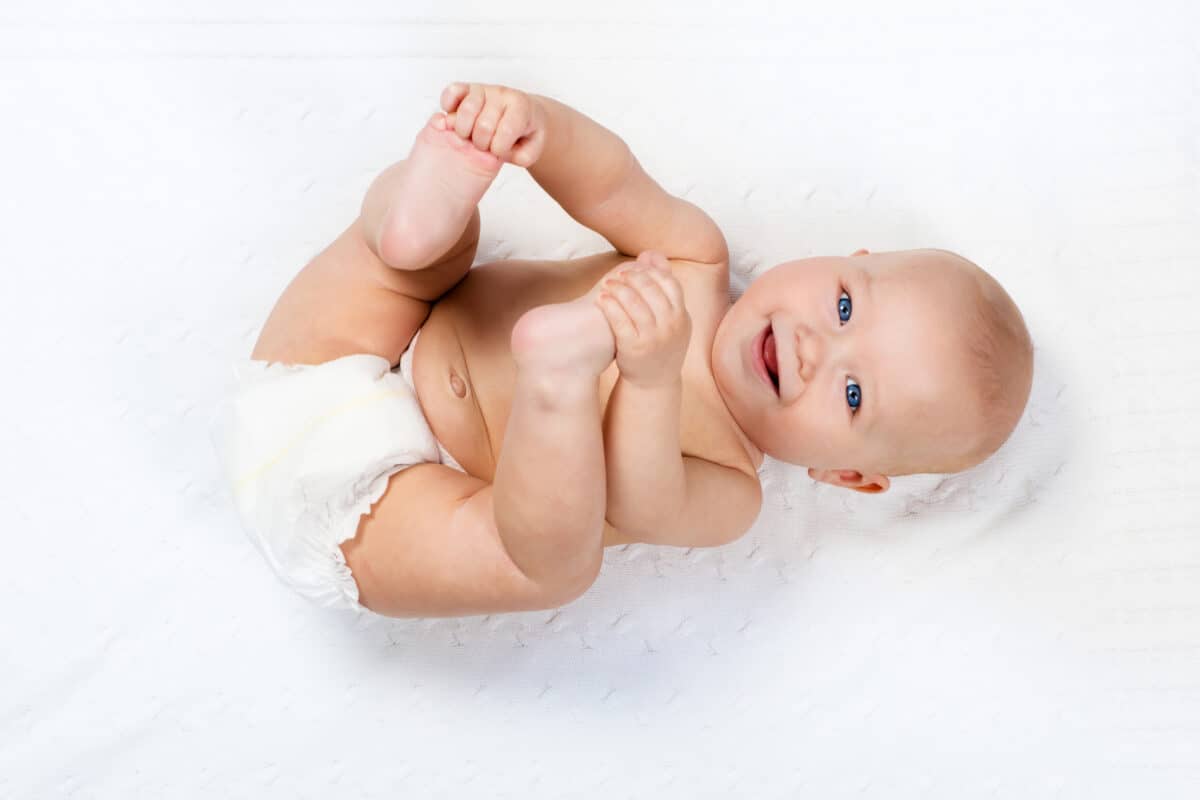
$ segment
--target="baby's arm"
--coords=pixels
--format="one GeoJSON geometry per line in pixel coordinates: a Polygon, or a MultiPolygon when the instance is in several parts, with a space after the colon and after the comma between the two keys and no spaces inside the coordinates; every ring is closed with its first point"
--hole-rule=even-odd
{"type": "Polygon", "coordinates": [[[682,546],[716,546],[738,539],[754,522],[761,504],[761,488],[757,480],[728,467],[680,454],[681,369],[690,338],[691,320],[684,304],[683,291],[663,255],[647,251],[602,284],[604,289],[596,300],[612,330],[616,344],[616,359],[620,374],[608,402],[603,423],[607,492],[607,518],[614,527],[641,542],[682,546]]]}
{"type": "Polygon", "coordinates": [[[615,527],[638,541],[648,542],[680,515],[686,499],[687,485],[680,443],[681,370],[690,335],[691,323],[679,284],[662,255],[646,251],[633,263],[622,266],[615,275],[604,280],[596,304],[604,314],[614,336],[619,375],[607,403],[603,424],[607,493],[607,519],[615,527]]]}
{"type": "Polygon", "coordinates": [[[698,207],[665,191],[645,172],[625,142],[620,137],[583,114],[550,98],[534,96],[545,112],[546,132],[543,154],[529,170],[535,180],[577,221],[605,237],[619,251],[632,257],[647,249],[659,250],[669,258],[725,265],[728,261],[727,245],[717,225],[698,207]]]}
{"type": "Polygon", "coordinates": [[[652,248],[672,259],[727,266],[729,253],[722,234],[713,221],[697,206],[665,192],[642,168],[623,139],[581,113],[553,99],[496,85],[455,83],[444,92],[441,104],[457,134],[498,158],[528,168],[533,178],[576,220],[604,236],[618,251],[631,256],[652,248]]]}

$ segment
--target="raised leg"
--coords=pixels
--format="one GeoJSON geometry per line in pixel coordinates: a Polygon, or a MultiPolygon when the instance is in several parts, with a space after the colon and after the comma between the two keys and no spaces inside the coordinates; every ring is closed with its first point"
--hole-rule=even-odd
{"type": "Polygon", "coordinates": [[[592,300],[598,286],[574,302],[541,306],[524,313],[512,330],[511,345],[517,373],[501,454],[493,482],[495,518],[498,531],[513,561],[533,580],[577,587],[589,586],[600,569],[606,502],[606,486],[598,378],[614,358],[615,344],[609,325],[592,300]]]}
{"type": "Polygon", "coordinates": [[[371,250],[387,265],[397,270],[412,271],[428,267],[454,251],[462,248],[462,239],[471,233],[477,204],[500,170],[502,162],[488,152],[481,151],[446,127],[445,114],[434,115],[416,137],[408,157],[383,171],[368,189],[360,212],[364,238],[371,250]]]}

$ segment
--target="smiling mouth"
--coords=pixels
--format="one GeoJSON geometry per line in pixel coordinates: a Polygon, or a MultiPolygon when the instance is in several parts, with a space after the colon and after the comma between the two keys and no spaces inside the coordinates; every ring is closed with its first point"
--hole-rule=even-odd
{"type": "Polygon", "coordinates": [[[770,363],[776,360],[775,341],[772,327],[769,325],[757,338],[756,359],[761,363],[764,376],[773,388],[777,396],[779,396],[779,381],[775,370],[770,367],[770,363]]]}

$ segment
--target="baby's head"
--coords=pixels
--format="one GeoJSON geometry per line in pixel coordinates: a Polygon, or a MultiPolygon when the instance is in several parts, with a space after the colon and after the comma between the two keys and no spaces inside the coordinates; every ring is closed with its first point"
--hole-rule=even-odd
{"type": "Polygon", "coordinates": [[[779,264],[755,279],[719,323],[711,354],[715,381],[738,426],[760,450],[779,460],[808,467],[812,478],[870,493],[886,490],[889,476],[957,472],[978,464],[999,448],[1015,427],[1028,400],[1032,375],[1032,345],[1021,314],[1005,290],[988,273],[961,257],[939,249],[877,253],[858,252],[849,257],[816,257],[779,264]]]}

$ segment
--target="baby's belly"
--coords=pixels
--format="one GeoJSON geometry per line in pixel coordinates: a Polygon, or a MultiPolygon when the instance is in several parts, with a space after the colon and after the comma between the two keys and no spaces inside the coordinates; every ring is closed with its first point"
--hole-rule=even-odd
{"type": "MultiPolygon", "coordinates": [[[[508,419],[517,369],[510,350],[511,329],[526,310],[547,303],[563,302],[582,295],[620,258],[613,253],[565,264],[550,262],[499,262],[476,267],[464,280],[435,305],[420,332],[413,356],[413,378],[419,400],[433,434],[469,474],[489,482],[493,480],[508,419]]],[[[615,362],[598,381],[602,413],[618,375],[615,362]]]]}
{"type": "MultiPolygon", "coordinates": [[[[419,333],[413,357],[413,380],[422,409],[435,437],[468,474],[493,483],[511,399],[511,383],[495,379],[496,373],[503,372],[503,363],[497,371],[497,357],[485,362],[477,352],[470,360],[477,372],[489,376],[477,381],[472,379],[463,345],[455,329],[453,307],[446,307],[440,315],[436,305],[419,333]],[[481,385],[486,396],[481,398],[477,392],[481,385]]],[[[602,547],[628,544],[634,542],[606,521],[602,535],[602,547]]],[[[615,362],[600,378],[601,408],[605,406],[618,375],[615,362]]],[[[511,371],[515,376],[515,367],[508,356],[511,371]]]]}
{"type": "Polygon", "coordinates": [[[490,481],[494,470],[492,455],[479,405],[466,365],[466,361],[450,316],[439,312],[440,305],[435,305],[418,335],[412,363],[413,381],[419,402],[434,436],[458,463],[470,474],[490,481]]]}
{"type": "MultiPolygon", "coordinates": [[[[512,401],[517,369],[510,350],[511,328],[525,311],[538,305],[569,301],[582,295],[622,258],[614,252],[568,262],[498,262],[477,267],[434,306],[418,337],[413,357],[413,378],[419,401],[434,436],[470,475],[493,483],[512,401]]],[[[689,381],[686,367],[681,412],[681,446],[684,453],[728,465],[747,458],[727,425],[705,358],[692,365],[702,375],[689,381]]],[[[600,425],[619,373],[615,360],[601,375],[597,385],[600,425]]],[[[606,523],[603,542],[605,547],[633,541],[606,523]]],[[[715,322],[703,330],[696,324],[692,334],[709,343],[715,322]]],[[[712,302],[728,303],[723,286],[711,290],[712,302]]],[[[754,475],[753,467],[747,464],[748,474],[754,475]]],[[[692,303],[705,302],[697,296],[692,303]]]]}

